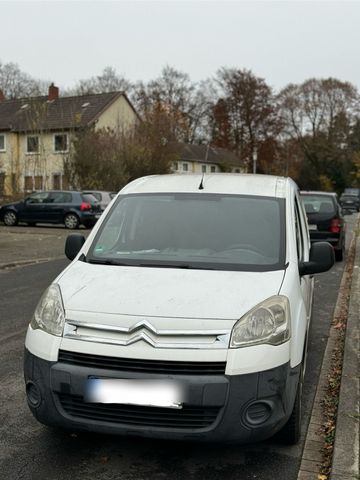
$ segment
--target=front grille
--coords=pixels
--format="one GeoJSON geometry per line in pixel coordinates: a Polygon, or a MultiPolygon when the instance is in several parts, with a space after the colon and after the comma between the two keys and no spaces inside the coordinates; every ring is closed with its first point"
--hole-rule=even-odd
{"type": "Polygon", "coordinates": [[[58,361],[64,363],[86,367],[113,370],[120,372],[132,372],[143,373],[166,374],[193,375],[220,375],[225,373],[226,362],[195,362],[147,360],[127,358],[121,358],[79,353],[60,350],[58,361]]]}
{"type": "Polygon", "coordinates": [[[84,402],[83,397],[65,394],[59,394],[59,399],[62,407],[66,413],[73,417],[119,424],[126,426],[137,426],[167,428],[190,429],[201,429],[211,426],[215,421],[219,413],[220,407],[203,407],[185,406],[180,410],[164,408],[127,405],[110,404],[88,403],[84,402]]]}

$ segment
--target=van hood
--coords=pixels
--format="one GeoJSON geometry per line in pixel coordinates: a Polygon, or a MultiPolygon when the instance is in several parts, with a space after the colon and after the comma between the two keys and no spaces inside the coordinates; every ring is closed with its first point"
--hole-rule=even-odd
{"type": "Polygon", "coordinates": [[[238,319],[253,307],[265,299],[278,294],[284,277],[284,270],[265,272],[254,272],[191,270],[164,268],[131,267],[89,264],[77,260],[59,277],[57,282],[61,289],[65,310],[99,313],[160,317],[216,319],[238,319]]]}

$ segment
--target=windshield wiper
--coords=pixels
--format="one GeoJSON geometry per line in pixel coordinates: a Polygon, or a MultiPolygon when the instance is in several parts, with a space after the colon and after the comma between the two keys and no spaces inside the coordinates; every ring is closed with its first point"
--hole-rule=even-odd
{"type": "Polygon", "coordinates": [[[109,259],[86,259],[87,263],[96,264],[107,265],[126,266],[133,266],[130,264],[119,262],[115,260],[109,259]]]}
{"type": "Polygon", "coordinates": [[[137,266],[145,267],[160,268],[166,268],[187,269],[208,270],[215,270],[212,267],[196,266],[188,264],[175,264],[163,263],[165,264],[157,263],[141,263],[137,266]]]}

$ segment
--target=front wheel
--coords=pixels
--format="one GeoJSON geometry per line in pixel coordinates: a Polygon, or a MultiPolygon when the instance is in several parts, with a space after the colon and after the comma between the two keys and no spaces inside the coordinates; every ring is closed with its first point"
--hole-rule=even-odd
{"type": "Polygon", "coordinates": [[[3,217],[4,224],[7,226],[13,226],[17,225],[18,221],[18,218],[15,212],[11,211],[6,211],[3,217]]]}
{"type": "Polygon", "coordinates": [[[79,219],[76,214],[70,213],[65,216],[64,221],[65,227],[69,229],[76,229],[79,227],[80,223],[79,219]]]}

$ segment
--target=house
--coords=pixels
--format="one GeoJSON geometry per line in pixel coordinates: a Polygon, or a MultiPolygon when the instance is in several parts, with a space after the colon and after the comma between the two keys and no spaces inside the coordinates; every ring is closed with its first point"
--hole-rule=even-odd
{"type": "Polygon", "coordinates": [[[174,143],[169,146],[171,152],[176,154],[176,159],[172,165],[172,171],[175,173],[213,173],[225,171],[236,173],[246,173],[246,167],[234,153],[226,149],[214,147],[207,145],[201,145],[182,143],[174,143]]]}
{"type": "Polygon", "coordinates": [[[47,96],[6,100],[0,90],[0,195],[10,195],[14,193],[45,189],[60,189],[68,187],[64,172],[64,163],[71,153],[72,138],[78,130],[88,127],[118,129],[126,129],[134,125],[138,117],[136,111],[124,92],[116,92],[67,97],[60,97],[58,87],[51,83],[47,96]]]}

